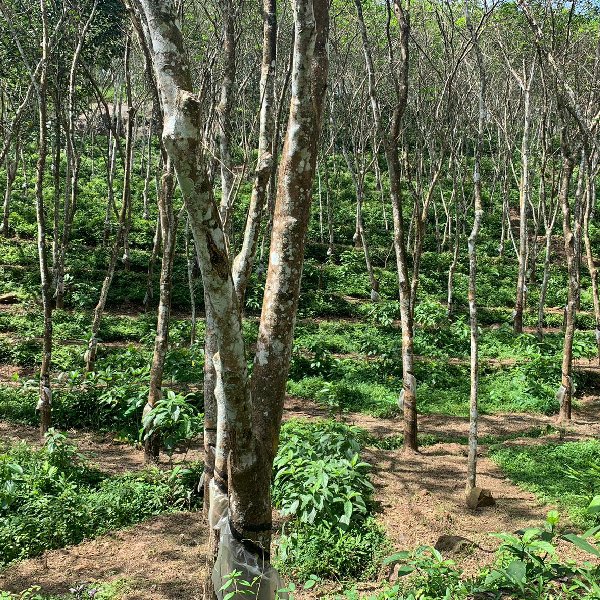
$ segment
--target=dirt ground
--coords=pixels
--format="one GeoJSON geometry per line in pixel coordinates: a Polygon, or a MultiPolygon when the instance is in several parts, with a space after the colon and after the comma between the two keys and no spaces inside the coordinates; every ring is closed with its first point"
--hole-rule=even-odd
{"type": "MultiPolygon", "coordinates": [[[[399,450],[365,449],[363,456],[372,465],[379,519],[396,549],[407,549],[423,544],[435,544],[442,535],[462,536],[473,543],[468,549],[450,550],[447,554],[469,573],[492,561],[497,543],[489,532],[513,531],[541,524],[549,507],[540,505],[533,495],[513,485],[487,456],[483,445],[478,463],[478,483],[491,491],[497,503],[493,506],[473,511],[466,508],[464,502],[464,483],[466,479],[466,445],[448,442],[423,448],[420,454],[407,457],[399,450]]],[[[145,522],[72,547],[47,552],[40,557],[20,562],[0,573],[0,588],[16,592],[38,584],[46,593],[64,593],[81,582],[124,580],[123,600],[193,600],[201,598],[206,532],[202,513],[180,513],[157,517],[145,522]]],[[[143,468],[142,452],[129,445],[118,443],[109,436],[86,432],[68,432],[83,453],[104,470],[113,473],[143,468]]],[[[481,416],[480,435],[507,436],[554,424],[550,416],[516,415],[481,416]]],[[[580,409],[565,433],[565,439],[579,439],[600,436],[599,396],[591,395],[584,398],[580,409]]],[[[420,417],[420,431],[455,436],[465,436],[469,428],[465,418],[432,415],[420,417]]],[[[344,415],[345,422],[359,425],[378,437],[394,435],[401,431],[399,419],[380,419],[355,413],[344,415]]],[[[309,401],[288,397],[284,418],[299,417],[311,418],[327,416],[326,411],[309,401]]],[[[0,440],[38,442],[38,434],[34,428],[0,422],[0,440]]],[[[201,458],[200,444],[196,444],[186,455],[178,454],[175,461],[201,458]]],[[[539,443],[538,439],[524,437],[506,443],[539,443]]],[[[572,546],[558,549],[576,559],[572,546]]],[[[546,442],[560,434],[555,433],[542,439],[546,442]]],[[[301,598],[315,597],[310,595],[302,594],[301,598]]]]}

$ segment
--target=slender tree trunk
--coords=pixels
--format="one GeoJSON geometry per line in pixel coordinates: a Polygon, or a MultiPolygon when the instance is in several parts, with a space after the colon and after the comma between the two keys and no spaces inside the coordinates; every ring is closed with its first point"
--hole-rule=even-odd
{"type": "Polygon", "coordinates": [[[452,262],[449,267],[447,289],[447,313],[448,317],[452,316],[454,311],[454,276],[458,262],[459,256],[460,229],[459,222],[459,211],[457,201],[455,201],[455,217],[454,246],[452,262]]]}
{"type": "Polygon", "coordinates": [[[364,229],[364,224],[362,214],[362,208],[364,197],[364,164],[359,167],[358,160],[358,156],[360,152],[355,149],[351,158],[345,145],[342,145],[342,150],[355,187],[356,197],[356,207],[355,230],[354,240],[356,249],[362,248],[364,254],[366,267],[371,289],[371,302],[379,302],[379,282],[376,277],[373,266],[371,261],[369,248],[364,229]]]}
{"type": "Polygon", "coordinates": [[[594,174],[590,164],[588,166],[586,176],[586,199],[583,226],[583,237],[588,268],[591,280],[593,301],[595,322],[595,334],[597,346],[598,361],[600,365],[600,296],[598,278],[598,269],[595,264],[589,230],[589,224],[592,217],[596,196],[596,189],[594,183],[594,174]]]}
{"type": "Polygon", "coordinates": [[[197,317],[196,312],[196,279],[194,275],[195,265],[195,253],[190,250],[190,244],[189,219],[186,219],[185,236],[185,247],[189,294],[190,292],[191,322],[190,346],[194,345],[196,341],[197,317]]]}
{"type": "Polygon", "coordinates": [[[5,237],[9,237],[9,227],[10,205],[12,189],[16,176],[18,168],[19,146],[18,140],[15,144],[15,151],[13,159],[6,158],[6,185],[4,193],[4,198],[2,220],[2,224],[0,229],[0,233],[5,237]]]}
{"type": "Polygon", "coordinates": [[[408,83],[409,47],[408,43],[410,27],[409,16],[400,5],[398,0],[394,0],[394,10],[399,24],[400,54],[398,79],[395,81],[397,101],[393,114],[389,133],[383,130],[373,59],[363,16],[361,0],[355,0],[355,4],[367,70],[369,95],[374,119],[378,134],[383,143],[388,169],[394,233],[394,242],[399,282],[399,291],[402,340],[403,389],[400,398],[404,421],[404,448],[406,452],[415,452],[418,448],[417,435],[416,380],[414,373],[413,327],[410,284],[408,273],[408,266],[400,184],[401,179],[398,143],[400,121],[407,104],[408,83]]]}
{"type": "Polygon", "coordinates": [[[531,125],[531,105],[530,80],[524,87],[523,91],[524,99],[524,121],[521,151],[521,167],[519,227],[519,236],[518,273],[515,309],[513,325],[515,333],[523,333],[523,316],[525,300],[526,277],[528,256],[528,232],[527,211],[530,200],[530,192],[529,141],[531,125]]]}
{"type": "MultiPolygon", "coordinates": [[[[159,213],[163,243],[163,252],[161,272],[157,327],[153,357],[150,374],[149,391],[147,403],[144,409],[145,415],[153,409],[162,396],[162,383],[166,354],[168,350],[173,270],[177,231],[177,220],[173,208],[173,192],[174,186],[172,169],[169,161],[167,161],[162,179],[159,197],[159,213]]],[[[146,462],[158,462],[159,458],[161,438],[160,433],[156,432],[146,438],[144,446],[146,462]]]]}
{"type": "Polygon", "coordinates": [[[244,306],[245,292],[255,259],[266,195],[273,167],[274,119],[276,50],[277,36],[276,0],[263,0],[263,50],[261,71],[260,92],[261,99],[259,133],[258,157],[242,246],[241,250],[234,260],[233,269],[233,279],[240,308],[244,306]]]}
{"type": "Polygon", "coordinates": [[[51,425],[51,408],[52,396],[50,380],[51,357],[52,351],[52,306],[50,296],[50,279],[48,265],[46,243],[46,226],[43,188],[47,154],[47,68],[49,56],[49,45],[47,25],[47,10],[45,0],[40,0],[40,4],[42,23],[42,65],[37,86],[38,100],[39,133],[38,146],[38,157],[36,169],[35,195],[36,199],[37,239],[44,323],[43,338],[42,361],[40,372],[39,400],[37,408],[40,412],[40,433],[43,438],[51,425]]]}
{"type": "Polygon", "coordinates": [[[143,219],[150,220],[149,205],[149,193],[150,181],[152,178],[152,141],[154,121],[154,109],[149,120],[148,133],[146,173],[145,171],[143,194],[143,219]]]}
{"type": "MultiPolygon", "coordinates": [[[[131,194],[131,183],[133,140],[132,127],[134,112],[131,100],[131,93],[130,86],[126,86],[129,90],[128,95],[128,117],[126,141],[122,202],[117,233],[114,240],[106,273],[102,286],[98,302],[95,308],[88,348],[84,356],[87,372],[92,372],[95,366],[98,342],[98,333],[100,329],[103,314],[119,256],[119,252],[124,243],[129,225],[131,194]]],[[[130,45],[128,40],[125,54],[129,57],[130,45]]]]}
{"type": "MultiPolygon", "coordinates": [[[[161,219],[159,213],[157,219],[154,236],[153,237],[153,245],[148,264],[146,290],[143,303],[145,312],[149,311],[154,293],[153,291],[154,281],[154,270],[157,258],[161,248],[162,240],[161,219]]],[[[160,196],[161,190],[159,185],[158,195],[160,196]]]]}
{"type": "Polygon", "coordinates": [[[467,495],[476,485],[478,438],[478,340],[478,322],[476,298],[476,274],[477,264],[476,249],[477,239],[483,214],[481,172],[481,160],[483,145],[483,137],[487,110],[485,105],[487,83],[483,57],[475,31],[470,20],[469,9],[465,3],[467,26],[470,31],[477,63],[479,79],[478,110],[478,124],[474,155],[474,170],[473,174],[474,194],[474,221],[472,230],[468,240],[469,268],[469,282],[468,295],[471,345],[470,358],[470,417],[468,443],[469,448],[467,470],[467,495]]]}
{"type": "Polygon", "coordinates": [[[233,190],[234,186],[233,163],[231,152],[231,113],[234,101],[233,97],[236,73],[236,47],[234,17],[234,3],[230,0],[223,0],[222,6],[223,30],[223,78],[221,86],[220,102],[217,108],[218,120],[218,137],[221,178],[221,198],[220,209],[221,217],[226,233],[230,231],[231,227],[230,219],[233,206],[233,190]]]}
{"type": "Polygon", "coordinates": [[[574,253],[574,236],[571,224],[571,211],[569,201],[569,188],[574,169],[574,159],[563,149],[563,169],[560,186],[559,199],[562,208],[564,244],[568,270],[568,297],[567,301],[562,365],[561,374],[561,385],[557,394],[560,404],[559,421],[571,420],[573,383],[572,377],[573,344],[576,313],[577,279],[575,271],[576,265],[574,253]]]}

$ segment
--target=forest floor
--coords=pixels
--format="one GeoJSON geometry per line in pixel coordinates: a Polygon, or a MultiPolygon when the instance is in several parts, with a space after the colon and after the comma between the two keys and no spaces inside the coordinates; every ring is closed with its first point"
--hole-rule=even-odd
{"type": "MultiPolygon", "coordinates": [[[[466,418],[437,415],[422,415],[419,426],[421,433],[444,432],[447,441],[424,446],[419,454],[406,457],[401,449],[385,451],[371,446],[364,449],[363,458],[372,465],[378,516],[395,548],[404,549],[424,544],[434,545],[455,536],[466,538],[471,544],[444,548],[443,553],[452,558],[469,574],[492,562],[497,542],[489,533],[517,530],[542,524],[549,506],[542,506],[534,495],[514,485],[486,455],[487,447],[482,444],[478,464],[478,484],[491,491],[497,502],[494,506],[476,510],[467,509],[464,502],[467,446],[459,441],[469,431],[466,418]]],[[[204,561],[206,530],[202,514],[183,512],[158,516],[137,525],[73,546],[45,552],[42,556],[20,562],[0,573],[0,589],[17,592],[37,584],[47,593],[63,593],[81,583],[116,581],[122,583],[122,600],[193,600],[201,598],[201,582],[205,576],[204,561]]],[[[480,434],[499,440],[505,444],[533,444],[558,440],[577,440],[600,436],[600,396],[590,394],[584,397],[572,423],[563,432],[555,427],[552,417],[524,414],[481,415],[480,434]],[[531,437],[532,427],[547,432],[540,437],[531,437]]],[[[143,453],[130,445],[116,442],[110,435],[73,431],[68,435],[92,462],[107,473],[134,471],[143,468],[143,453]]],[[[375,438],[382,439],[400,433],[399,419],[381,419],[357,413],[346,413],[341,417],[347,423],[361,427],[375,438]]],[[[306,400],[289,397],[286,403],[285,418],[299,417],[308,419],[329,416],[326,410],[306,400]]],[[[0,440],[21,441],[38,444],[37,429],[0,421],[0,440]]],[[[177,452],[174,463],[201,459],[201,444],[197,443],[186,452],[177,452]]],[[[559,553],[570,558],[577,558],[574,546],[558,546],[559,553]]],[[[358,588],[367,590],[375,584],[363,584],[358,588]]],[[[298,597],[315,597],[307,593],[298,597]]]]}

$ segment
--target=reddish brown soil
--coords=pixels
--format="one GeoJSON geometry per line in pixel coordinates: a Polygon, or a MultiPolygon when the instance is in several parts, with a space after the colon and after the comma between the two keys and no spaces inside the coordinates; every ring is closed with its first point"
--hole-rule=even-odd
{"type": "MultiPolygon", "coordinates": [[[[542,523],[549,507],[541,506],[533,495],[513,485],[485,455],[484,446],[478,463],[479,485],[490,489],[496,501],[495,506],[474,511],[467,509],[464,503],[464,484],[466,477],[466,446],[455,443],[445,443],[423,448],[421,454],[406,456],[399,450],[391,451],[371,448],[364,450],[364,458],[372,464],[379,518],[396,549],[407,549],[423,544],[433,544],[444,534],[463,536],[474,543],[468,550],[446,553],[470,574],[493,560],[496,541],[488,533],[500,531],[512,531],[542,523]]],[[[19,591],[36,584],[49,593],[63,593],[76,584],[95,581],[125,580],[125,589],[121,597],[126,600],[193,600],[201,598],[206,531],[202,514],[182,513],[158,517],[144,523],[71,547],[47,552],[41,557],[20,562],[0,574],[0,589],[19,591]]],[[[140,469],[144,464],[141,452],[131,446],[117,443],[109,437],[73,431],[71,435],[84,454],[93,455],[100,467],[111,472],[140,469]]],[[[550,417],[527,415],[481,416],[480,431],[482,435],[505,436],[554,423],[550,417]]],[[[566,434],[568,439],[580,439],[600,435],[599,419],[600,399],[591,395],[585,398],[566,434]]],[[[459,437],[467,434],[467,421],[463,418],[433,415],[420,417],[420,431],[459,437]]],[[[379,419],[356,413],[343,416],[346,422],[356,424],[381,437],[401,433],[400,419],[379,419]]],[[[312,418],[328,416],[326,411],[314,404],[297,398],[287,398],[285,418],[298,417],[312,418]]],[[[0,423],[0,440],[24,440],[37,444],[36,429],[0,423]]],[[[572,547],[559,547],[561,554],[577,559],[572,547]]],[[[538,439],[520,438],[506,443],[540,443],[538,439]]],[[[200,458],[200,451],[196,447],[186,458],[200,458]]],[[[315,598],[315,593],[299,594],[302,599],[315,598]]]]}
{"type": "MultiPolygon", "coordinates": [[[[144,456],[142,451],[131,445],[117,440],[109,434],[71,430],[66,432],[70,440],[76,444],[80,452],[94,465],[106,473],[115,474],[142,469],[144,465],[144,456]]],[[[41,445],[39,433],[37,428],[0,421],[0,441],[17,442],[22,440],[33,445],[41,445]]],[[[173,464],[191,461],[202,460],[203,454],[200,443],[195,440],[187,452],[183,449],[178,449],[173,456],[173,464]]],[[[169,467],[168,458],[163,455],[159,466],[169,467]]]]}
{"type": "Polygon", "coordinates": [[[202,598],[200,581],[204,580],[206,544],[204,520],[201,513],[178,513],[159,516],[132,527],[111,533],[94,540],[84,542],[76,546],[46,552],[40,557],[23,561],[0,574],[0,589],[17,592],[37,584],[47,594],[64,594],[71,588],[83,583],[123,580],[125,589],[120,597],[124,600],[198,600],[202,598]]]}

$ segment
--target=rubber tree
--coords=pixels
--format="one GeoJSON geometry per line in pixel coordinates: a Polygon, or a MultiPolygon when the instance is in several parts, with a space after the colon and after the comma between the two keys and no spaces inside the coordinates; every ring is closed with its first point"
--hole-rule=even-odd
{"type": "Polygon", "coordinates": [[[469,275],[468,295],[470,332],[470,396],[467,477],[467,494],[476,486],[478,438],[478,390],[479,384],[478,335],[478,322],[476,296],[477,255],[476,250],[477,240],[483,215],[481,171],[481,161],[483,150],[483,138],[487,113],[486,102],[487,80],[483,55],[475,29],[472,23],[467,1],[465,3],[466,19],[467,27],[471,36],[476,61],[477,81],[478,117],[473,159],[474,218],[471,232],[468,239],[469,275]]]}
{"type": "MultiPolygon", "coordinates": [[[[162,383],[165,360],[169,342],[169,328],[171,309],[171,298],[174,260],[178,220],[173,207],[173,195],[174,187],[173,174],[170,162],[167,160],[161,181],[161,185],[158,197],[158,203],[163,253],[161,267],[157,326],[150,375],[148,400],[144,410],[144,416],[153,409],[162,397],[162,383]]],[[[159,434],[156,432],[145,436],[144,449],[146,462],[157,462],[159,457],[161,440],[159,434]]]]}
{"type": "Polygon", "coordinates": [[[51,426],[51,408],[52,396],[50,380],[51,357],[52,351],[52,305],[50,295],[50,279],[46,243],[46,223],[43,188],[47,154],[47,99],[48,83],[47,79],[49,55],[50,51],[48,31],[48,18],[45,0],[40,0],[40,9],[42,28],[41,48],[42,52],[42,65],[36,87],[38,104],[39,135],[38,140],[38,158],[36,166],[35,194],[36,202],[37,234],[37,241],[43,313],[43,337],[42,360],[40,371],[39,399],[37,407],[40,413],[40,433],[42,438],[51,426]]]}
{"type": "Polygon", "coordinates": [[[388,170],[394,234],[394,246],[398,275],[402,340],[402,354],[403,388],[400,396],[403,413],[404,437],[404,450],[412,453],[418,450],[417,434],[416,379],[414,373],[414,338],[412,311],[410,304],[411,288],[408,272],[408,261],[401,189],[401,175],[399,149],[400,123],[407,106],[408,92],[410,18],[408,12],[401,4],[399,0],[394,0],[394,11],[399,27],[397,45],[388,37],[390,63],[394,65],[392,72],[393,86],[395,94],[389,128],[385,128],[380,97],[377,87],[377,77],[372,49],[364,19],[362,1],[354,0],[367,74],[367,83],[374,123],[378,137],[383,145],[388,170]],[[399,58],[395,58],[396,45],[399,51],[399,58]]]}
{"type": "Polygon", "coordinates": [[[206,300],[214,323],[217,351],[212,357],[219,383],[215,389],[217,404],[217,432],[214,475],[215,482],[227,490],[228,526],[247,551],[268,561],[272,529],[270,491],[271,468],[280,426],[303,261],[305,235],[307,230],[327,72],[328,1],[324,0],[296,0],[292,3],[295,24],[294,59],[290,113],[280,168],[268,270],[252,383],[248,379],[240,311],[234,285],[223,227],[210,183],[207,158],[203,145],[203,107],[194,91],[176,5],[172,0],[140,0],[134,4],[134,18],[139,19],[151,55],[164,118],[162,140],[172,162],[189,218],[203,280],[206,300]]]}

